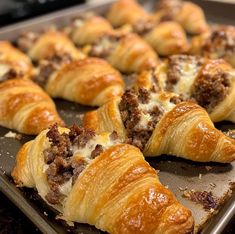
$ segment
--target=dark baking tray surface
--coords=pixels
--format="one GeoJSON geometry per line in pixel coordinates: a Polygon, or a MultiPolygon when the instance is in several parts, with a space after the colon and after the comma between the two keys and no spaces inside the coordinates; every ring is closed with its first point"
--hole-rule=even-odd
{"type": "MultiPolygon", "coordinates": [[[[155,158],[147,158],[147,160],[155,169],[160,170],[159,176],[162,183],[174,192],[180,202],[191,209],[195,218],[196,226],[203,233],[222,233],[230,219],[235,216],[235,193],[231,193],[235,180],[235,163],[229,164],[205,163],[198,163],[168,156],[162,156],[155,158]],[[214,215],[206,211],[199,205],[182,197],[185,188],[189,190],[194,189],[198,191],[206,191],[210,192],[221,201],[222,205],[217,209],[218,213],[214,215]]],[[[0,126],[0,190],[20,208],[43,233],[65,233],[69,232],[76,233],[102,233],[102,232],[88,225],[82,224],[76,224],[75,227],[70,227],[60,221],[56,220],[56,213],[41,201],[36,192],[30,189],[18,189],[13,183],[10,177],[10,173],[15,163],[15,155],[23,143],[33,138],[32,137],[23,135],[21,140],[4,137],[10,130],[0,126]]],[[[36,30],[40,30],[46,25],[54,25],[65,26],[73,16],[85,11],[94,11],[99,14],[103,14],[113,1],[108,3],[96,5],[84,5],[61,11],[37,18],[21,23],[0,29],[0,39],[10,40],[14,41],[22,31],[36,30]]],[[[215,2],[194,1],[203,7],[206,13],[208,20],[213,23],[235,24],[235,5],[215,2]]],[[[61,116],[65,121],[67,125],[81,122],[81,117],[83,113],[93,109],[56,98],[55,102],[61,116]]],[[[228,122],[223,122],[216,125],[220,130],[235,129],[235,125],[228,122]]],[[[153,9],[153,5],[156,1],[146,1],[143,5],[149,9],[153,9]]]]}

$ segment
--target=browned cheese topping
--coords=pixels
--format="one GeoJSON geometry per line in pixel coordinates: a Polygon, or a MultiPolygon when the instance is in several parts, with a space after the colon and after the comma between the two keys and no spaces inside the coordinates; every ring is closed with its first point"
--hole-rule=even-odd
{"type": "Polygon", "coordinates": [[[222,70],[218,68],[218,70],[216,74],[205,73],[202,75],[198,76],[196,80],[192,89],[192,98],[194,98],[199,105],[203,107],[210,113],[217,104],[224,100],[228,93],[231,85],[230,83],[229,74],[222,70]]]}
{"type": "Polygon", "coordinates": [[[235,52],[235,28],[234,28],[230,26],[228,27],[221,27],[212,31],[211,35],[210,36],[205,42],[202,49],[202,54],[203,56],[207,56],[210,58],[224,58],[228,55],[233,55],[235,52]]]}
{"type": "Polygon", "coordinates": [[[166,90],[169,91],[173,91],[174,85],[176,85],[181,78],[182,80],[186,74],[187,76],[190,71],[187,70],[191,69],[192,71],[199,67],[203,64],[203,59],[199,58],[201,57],[186,55],[173,55],[168,58],[168,69],[167,73],[166,90]]]}
{"type": "Polygon", "coordinates": [[[151,103],[151,98],[150,93],[146,89],[140,88],[138,93],[131,89],[126,91],[122,97],[121,101],[119,105],[119,109],[121,114],[121,117],[127,132],[127,143],[131,144],[136,146],[142,150],[144,149],[145,145],[151,136],[154,129],[156,125],[162,116],[164,112],[162,107],[156,103],[151,103]]]}
{"type": "Polygon", "coordinates": [[[26,53],[30,50],[38,38],[40,36],[37,33],[33,32],[26,32],[28,33],[23,33],[19,38],[17,42],[19,48],[26,53]]]}
{"type": "Polygon", "coordinates": [[[107,35],[102,36],[92,47],[89,53],[90,57],[91,56],[102,58],[107,58],[116,47],[119,41],[123,36],[121,33],[120,35],[114,34],[116,35],[111,34],[107,34],[107,35]]]}
{"type": "Polygon", "coordinates": [[[147,20],[141,19],[137,21],[133,26],[133,31],[138,34],[143,35],[149,32],[156,26],[156,22],[155,22],[152,20],[147,20]]]}
{"type": "Polygon", "coordinates": [[[68,54],[63,52],[56,52],[56,53],[49,57],[44,60],[41,61],[39,65],[39,73],[34,77],[34,81],[42,87],[46,87],[45,86],[47,83],[48,79],[54,71],[59,70],[63,65],[68,64],[72,61],[72,57],[68,54]]]}

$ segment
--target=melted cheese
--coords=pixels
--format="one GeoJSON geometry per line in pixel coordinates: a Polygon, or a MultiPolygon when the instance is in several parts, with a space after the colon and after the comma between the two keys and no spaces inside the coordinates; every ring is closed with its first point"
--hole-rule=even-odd
{"type": "Polygon", "coordinates": [[[0,64],[0,81],[1,81],[3,76],[8,72],[9,72],[10,68],[11,67],[5,64],[0,64]]]}
{"type": "Polygon", "coordinates": [[[59,186],[59,189],[60,193],[61,193],[66,196],[69,194],[72,188],[72,176],[70,179],[63,184],[59,186]]]}

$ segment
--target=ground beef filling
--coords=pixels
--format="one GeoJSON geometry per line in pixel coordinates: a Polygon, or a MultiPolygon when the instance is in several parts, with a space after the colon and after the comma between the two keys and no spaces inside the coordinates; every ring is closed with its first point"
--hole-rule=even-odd
{"type": "Polygon", "coordinates": [[[147,34],[149,32],[155,27],[156,24],[157,23],[152,20],[145,20],[141,19],[137,21],[133,26],[133,31],[138,34],[141,35],[147,34]]]}
{"type": "Polygon", "coordinates": [[[225,28],[221,28],[217,30],[215,30],[213,31],[210,36],[206,41],[202,49],[202,55],[211,57],[210,56],[211,53],[216,53],[219,58],[221,58],[227,55],[228,54],[234,54],[235,52],[235,29],[225,28]]]}
{"type": "Polygon", "coordinates": [[[19,38],[17,42],[19,48],[26,53],[30,50],[38,38],[40,36],[36,33],[32,32],[26,32],[28,33],[23,33],[19,38]]]}
{"type": "Polygon", "coordinates": [[[92,45],[91,49],[89,52],[89,56],[97,57],[102,58],[107,58],[115,48],[118,42],[122,37],[124,35],[105,35],[99,39],[98,40],[97,42],[92,45]]]}
{"type": "Polygon", "coordinates": [[[203,107],[210,113],[217,104],[224,100],[224,99],[227,95],[229,91],[230,86],[231,86],[229,78],[229,74],[223,71],[224,70],[220,70],[215,74],[204,73],[203,76],[199,76],[195,81],[194,85],[192,89],[192,97],[199,105],[203,107]]]}
{"type": "Polygon", "coordinates": [[[34,77],[34,81],[42,87],[45,87],[49,78],[53,72],[61,68],[61,66],[65,64],[69,64],[72,60],[72,58],[69,54],[62,52],[56,52],[56,53],[49,57],[44,60],[41,61],[39,67],[39,73],[34,77]]]}
{"type": "MultiPolygon", "coordinates": [[[[48,167],[46,171],[47,180],[51,191],[45,197],[47,201],[51,204],[58,204],[63,195],[60,191],[60,186],[72,179],[72,184],[74,184],[77,178],[81,172],[85,169],[87,165],[86,161],[82,159],[76,160],[72,158],[73,154],[73,147],[80,149],[84,148],[91,139],[95,137],[95,133],[93,131],[81,128],[75,125],[70,128],[70,132],[61,134],[59,133],[57,125],[53,125],[47,134],[47,137],[51,143],[50,147],[44,150],[44,160],[48,167]]],[[[103,146],[97,144],[95,148],[91,153],[90,158],[92,159],[99,155],[99,154],[103,152],[103,146]]],[[[110,135],[110,137],[115,137],[115,133],[110,135]]]]}
{"type": "Polygon", "coordinates": [[[166,90],[169,91],[173,91],[174,85],[176,85],[178,81],[182,78],[184,71],[184,67],[186,64],[190,64],[195,66],[198,67],[202,65],[203,64],[203,60],[196,56],[182,55],[173,55],[168,58],[168,69],[167,73],[166,90]]]}
{"type": "Polygon", "coordinates": [[[140,88],[138,93],[131,89],[127,90],[122,97],[121,101],[119,105],[119,109],[121,114],[121,117],[127,132],[127,136],[126,143],[128,143],[136,146],[142,150],[144,149],[145,145],[151,136],[154,129],[157,123],[163,115],[163,109],[158,105],[152,105],[150,109],[146,110],[141,108],[140,104],[149,104],[151,101],[150,93],[146,89],[140,88]],[[146,122],[146,126],[140,125],[142,116],[147,115],[151,118],[146,122]]]}

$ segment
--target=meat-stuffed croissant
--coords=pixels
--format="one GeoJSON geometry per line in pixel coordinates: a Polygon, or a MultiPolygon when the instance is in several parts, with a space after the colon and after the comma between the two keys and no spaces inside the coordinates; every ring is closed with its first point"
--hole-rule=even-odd
{"type": "Polygon", "coordinates": [[[148,89],[154,84],[162,90],[165,90],[177,93],[187,99],[192,99],[207,110],[213,122],[216,122],[224,120],[235,122],[235,70],[227,63],[223,60],[210,60],[195,56],[185,55],[172,55],[153,71],[144,71],[137,79],[137,83],[139,87],[144,87],[148,89]]]}
{"type": "Polygon", "coordinates": [[[118,31],[114,31],[108,33],[104,35],[94,44],[90,48],[88,52],[89,56],[100,57],[106,59],[111,65],[118,69],[122,72],[126,73],[139,72],[143,70],[153,68],[158,63],[158,59],[156,54],[152,48],[141,38],[136,34],[128,33],[130,34],[121,33],[118,31]]]}
{"type": "Polygon", "coordinates": [[[42,86],[50,96],[63,98],[67,100],[73,101],[81,104],[93,106],[99,106],[103,104],[113,97],[121,96],[124,90],[124,84],[119,72],[113,68],[104,60],[96,58],[87,58],[79,60],[73,60],[68,54],[56,53],[56,54],[40,62],[38,75],[34,77],[34,81],[42,86]]]}
{"type": "Polygon", "coordinates": [[[161,22],[155,17],[150,14],[147,14],[139,4],[133,0],[119,0],[113,4],[107,15],[108,20],[115,26],[120,26],[126,24],[131,24],[134,32],[140,34],[155,50],[159,55],[165,56],[177,53],[185,53],[188,49],[188,44],[186,35],[182,27],[176,22],[161,22]]]}
{"type": "Polygon", "coordinates": [[[64,125],[58,114],[54,103],[50,97],[37,85],[28,79],[14,78],[16,79],[12,79],[6,80],[0,84],[0,125],[12,129],[17,130],[18,132],[32,135],[36,135],[53,124],[57,123],[62,126],[64,125]]]}
{"type": "Polygon", "coordinates": [[[29,58],[19,50],[11,45],[8,41],[0,41],[0,77],[1,81],[8,77],[9,76],[13,77],[13,73],[15,74],[14,76],[18,76],[25,77],[29,78],[32,75],[33,71],[33,67],[31,62],[29,58]]]}
{"type": "Polygon", "coordinates": [[[172,193],[159,182],[156,172],[145,160],[138,148],[125,144],[120,144],[113,134],[108,133],[96,134],[92,131],[79,128],[75,126],[69,129],[61,128],[54,126],[48,131],[44,131],[34,140],[27,143],[22,147],[17,156],[17,163],[12,173],[13,178],[17,185],[22,186],[36,188],[40,196],[50,205],[60,212],[64,220],[71,222],[87,223],[111,234],[131,233],[192,233],[194,221],[190,211],[178,202],[172,193]]]}
{"type": "Polygon", "coordinates": [[[163,92],[158,93],[154,92],[148,92],[145,88],[141,88],[137,91],[131,90],[127,90],[121,98],[112,100],[95,111],[85,114],[84,121],[84,126],[96,130],[97,132],[108,131],[116,131],[121,138],[127,142],[140,148],[145,156],[158,156],[164,154],[174,155],[195,161],[203,162],[207,162],[211,161],[225,163],[235,161],[235,140],[231,139],[215,128],[206,111],[201,107],[193,102],[183,101],[175,94],[163,92]]]}
{"type": "Polygon", "coordinates": [[[207,24],[203,10],[197,5],[191,2],[180,0],[161,0],[158,4],[158,10],[156,14],[157,17],[175,20],[176,21],[181,24],[186,31],[191,34],[199,34],[203,33],[209,29],[208,24],[207,24]]]}
{"type": "Polygon", "coordinates": [[[98,38],[99,38],[106,33],[113,30],[113,29],[110,23],[104,18],[99,16],[91,15],[83,15],[85,16],[77,17],[73,20],[72,25],[70,29],[70,34],[71,38],[76,45],[81,46],[82,46],[96,42],[98,38]]]}
{"type": "Polygon", "coordinates": [[[38,61],[52,55],[58,51],[70,54],[71,57],[75,59],[81,59],[85,57],[85,55],[75,47],[71,40],[62,32],[56,31],[48,31],[40,35],[36,34],[37,33],[28,32],[21,35],[18,40],[18,45],[23,51],[27,53],[32,60],[37,61],[38,61]]]}
{"type": "Polygon", "coordinates": [[[234,67],[235,67],[235,52],[234,54],[235,48],[235,27],[233,26],[220,26],[218,27],[214,27],[210,32],[206,33],[203,34],[199,36],[195,36],[192,40],[190,52],[191,54],[195,54],[203,56],[212,59],[217,59],[222,58],[228,62],[234,67]]]}

